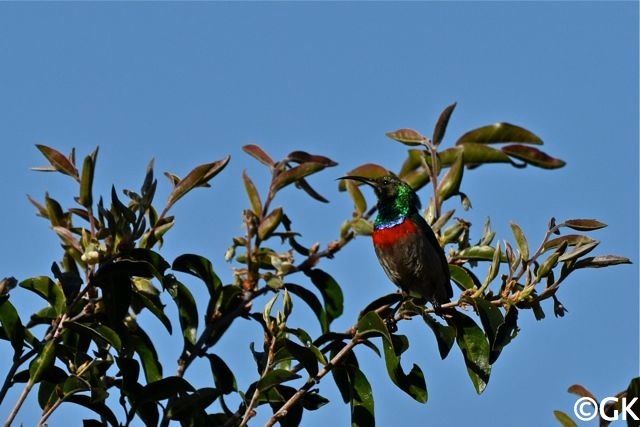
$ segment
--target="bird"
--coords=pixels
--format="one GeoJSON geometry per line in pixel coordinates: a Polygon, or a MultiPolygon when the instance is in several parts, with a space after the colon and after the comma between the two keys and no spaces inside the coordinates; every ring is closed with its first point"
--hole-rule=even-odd
{"type": "Polygon", "coordinates": [[[437,311],[441,305],[450,302],[453,295],[447,259],[434,232],[420,213],[421,203],[413,188],[394,174],[390,173],[376,178],[369,178],[361,176],[349,175],[338,178],[360,182],[372,187],[377,197],[377,216],[374,222],[372,236],[374,250],[383,269],[390,280],[407,296],[423,298],[431,302],[437,311]]]}

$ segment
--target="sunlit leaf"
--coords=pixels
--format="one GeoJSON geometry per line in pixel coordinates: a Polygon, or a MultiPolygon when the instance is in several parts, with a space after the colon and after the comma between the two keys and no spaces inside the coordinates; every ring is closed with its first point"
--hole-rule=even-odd
{"type": "Polygon", "coordinates": [[[243,151],[255,158],[262,163],[271,168],[276,164],[271,157],[260,147],[254,144],[249,144],[242,147],[243,151]]]}
{"type": "Polygon", "coordinates": [[[436,124],[434,128],[433,137],[433,144],[437,146],[441,143],[444,137],[446,129],[448,125],[449,120],[457,104],[458,103],[453,103],[445,108],[440,115],[436,124]]]}
{"type": "Polygon", "coordinates": [[[529,260],[529,248],[527,240],[525,235],[520,226],[516,223],[511,222],[511,228],[514,235],[521,255],[523,260],[529,260]]]}
{"type": "Polygon", "coordinates": [[[583,259],[577,261],[574,267],[577,268],[600,268],[614,265],[625,264],[632,264],[629,258],[613,255],[606,255],[600,256],[590,257],[583,259]]]}
{"type": "Polygon", "coordinates": [[[54,309],[57,315],[62,314],[66,309],[66,298],[60,283],[55,282],[46,276],[40,276],[27,279],[21,282],[19,286],[37,294],[49,302],[49,303],[54,309]]]}
{"type": "Polygon", "coordinates": [[[515,142],[540,145],[544,143],[539,137],[526,129],[509,123],[502,122],[481,127],[467,132],[458,139],[455,145],[470,143],[478,143],[485,144],[515,142]]]}
{"type": "Polygon", "coordinates": [[[367,209],[367,203],[362,193],[358,187],[357,183],[356,183],[351,180],[344,180],[345,182],[346,188],[348,192],[354,203],[355,211],[356,215],[362,215],[367,209]]]}
{"type": "Polygon", "coordinates": [[[271,190],[275,192],[297,181],[321,170],[325,168],[325,164],[317,162],[308,162],[284,171],[278,174],[273,180],[271,184],[271,190]]]}
{"type": "Polygon", "coordinates": [[[446,200],[452,196],[458,194],[463,175],[463,153],[460,151],[457,158],[438,185],[438,193],[441,200],[442,201],[446,200]]]}
{"type": "Polygon", "coordinates": [[[458,287],[463,291],[474,288],[480,286],[480,282],[471,271],[457,265],[449,264],[449,269],[451,278],[458,287]]]}
{"type": "Polygon", "coordinates": [[[563,412],[558,410],[554,410],[554,415],[557,420],[561,423],[562,427],[578,427],[576,423],[572,420],[570,416],[563,412]]]}
{"type": "Polygon", "coordinates": [[[402,143],[406,145],[413,146],[422,145],[427,139],[417,131],[412,129],[403,128],[395,131],[386,133],[385,135],[390,138],[394,140],[402,143]]]}
{"type": "Polygon", "coordinates": [[[268,238],[271,234],[280,224],[282,220],[283,216],[283,210],[280,206],[270,212],[260,223],[258,227],[258,237],[262,240],[268,238]]]}
{"type": "Polygon", "coordinates": [[[242,175],[245,187],[252,209],[256,216],[262,216],[262,203],[258,192],[253,182],[247,173],[244,170],[242,175]]]}
{"type": "Polygon", "coordinates": [[[501,148],[503,152],[510,156],[518,159],[535,166],[547,169],[556,169],[562,167],[567,163],[560,159],[554,158],[536,148],[520,145],[509,145],[501,148]]]}
{"type": "Polygon", "coordinates": [[[605,227],[608,225],[594,219],[572,219],[563,222],[562,224],[566,226],[575,230],[582,231],[588,231],[600,229],[605,227]]]}
{"type": "Polygon", "coordinates": [[[191,190],[196,187],[208,185],[208,182],[220,172],[228,163],[230,159],[230,155],[224,158],[224,159],[210,163],[199,165],[189,172],[184,178],[179,181],[170,194],[167,202],[167,206],[171,206],[191,190]]]}
{"type": "Polygon", "coordinates": [[[92,193],[95,165],[98,149],[97,149],[90,155],[86,156],[83,163],[81,179],[80,180],[80,192],[78,202],[83,206],[87,208],[91,207],[93,202],[92,193]]]}
{"type": "MultiPolygon", "coordinates": [[[[64,155],[58,151],[50,147],[43,145],[37,144],[36,146],[48,160],[53,168],[57,171],[74,178],[79,180],[77,169],[73,163],[64,155]]],[[[45,171],[49,169],[43,168],[35,168],[35,170],[45,171]]]]}
{"type": "Polygon", "coordinates": [[[53,365],[55,361],[55,356],[56,344],[52,339],[46,342],[36,358],[30,363],[29,370],[29,381],[34,384],[39,382],[42,378],[53,365]]]}
{"type": "Polygon", "coordinates": [[[295,151],[288,154],[287,159],[292,162],[295,162],[300,164],[310,162],[314,162],[321,163],[328,167],[336,166],[337,164],[336,162],[325,156],[309,154],[309,153],[302,151],[295,151]]]}

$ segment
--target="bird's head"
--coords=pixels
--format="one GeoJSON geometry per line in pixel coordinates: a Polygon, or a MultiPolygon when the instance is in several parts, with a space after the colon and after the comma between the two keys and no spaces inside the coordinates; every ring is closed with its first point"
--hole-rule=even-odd
{"type": "Polygon", "coordinates": [[[387,216],[395,216],[399,214],[406,215],[415,209],[416,211],[420,209],[420,201],[413,189],[408,184],[392,173],[375,178],[371,178],[360,176],[345,176],[338,179],[347,179],[363,183],[372,187],[378,199],[378,207],[380,214],[387,216]]]}

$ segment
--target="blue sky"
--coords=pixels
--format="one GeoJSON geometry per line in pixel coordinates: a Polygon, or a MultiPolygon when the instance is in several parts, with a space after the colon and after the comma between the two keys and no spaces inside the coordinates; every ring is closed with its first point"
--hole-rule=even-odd
{"type": "MultiPolygon", "coordinates": [[[[155,157],[161,202],[169,186],[160,173],[168,169],[180,176],[197,164],[232,155],[231,163],[208,190],[197,190],[173,209],[178,221],[164,248],[168,261],[187,251],[209,256],[224,282],[231,280],[231,267],[222,260],[231,238],[242,233],[240,211],[248,205],[240,180],[245,168],[264,192],[268,171],[241,151],[242,144],[257,143],[277,158],[299,149],[329,156],[340,164],[310,180],[332,202],[324,206],[289,188],[273,202],[284,206],[306,242],[334,240],[341,222],[352,214],[347,195],[337,192],[335,179],[360,163],[375,162],[397,170],[404,159],[405,148],[386,138],[383,133],[406,126],[430,133],[439,112],[454,100],[458,102],[443,147],[450,145],[465,130],[502,120],[525,126],[543,138],[547,152],[568,162],[565,168],[553,171],[495,165],[468,172],[461,189],[472,198],[473,210],[460,214],[473,223],[477,239],[488,215],[500,239],[512,239],[508,222],[520,223],[532,244],[542,237],[549,218],[594,217],[610,225],[592,235],[602,242],[597,253],[628,255],[635,265],[579,272],[564,284],[558,295],[570,313],[558,320],[546,304],[547,318],[537,323],[529,313],[521,313],[521,333],[495,364],[486,393],[476,396],[457,350],[441,362],[431,333],[416,321],[406,322],[399,329],[412,339],[412,348],[403,358],[405,364],[420,363],[428,381],[429,403],[418,405],[391,384],[382,361],[366,349],[357,353],[373,387],[379,424],[531,426],[554,425],[553,409],[571,412],[575,397],[565,392],[569,385],[581,382],[601,398],[619,392],[638,371],[638,3],[629,2],[229,3],[0,3],[0,143],[2,148],[0,276],[28,277],[45,274],[60,255],[57,239],[26,199],[26,193],[42,199],[45,191],[70,205],[75,187],[62,177],[31,172],[29,167],[45,164],[34,144],[50,145],[67,153],[74,146],[81,157],[100,145],[95,191],[107,195],[112,182],[118,188],[139,188],[148,160],[155,157]]],[[[362,306],[391,289],[366,237],[357,239],[333,261],[321,265],[342,284],[345,295],[345,314],[336,323],[337,331],[351,326],[362,306]]],[[[238,321],[216,350],[238,370],[241,389],[255,379],[248,341],[262,342],[257,325],[238,321]]],[[[332,405],[304,417],[305,426],[348,425],[349,408],[342,404],[330,377],[319,386],[332,405]]],[[[158,349],[170,373],[179,354],[181,337],[166,335],[154,319],[142,318],[158,335],[158,349]]],[[[39,409],[34,394],[16,420],[30,426],[37,422],[39,409]]],[[[91,415],[64,404],[50,425],[91,415]]],[[[11,296],[24,310],[25,317],[42,303],[18,290],[11,296]]],[[[201,387],[210,384],[208,366],[195,364],[188,378],[201,387]]],[[[3,420],[18,390],[14,390],[0,410],[3,420]]],[[[9,358],[9,346],[1,345],[0,360],[9,358]]],[[[260,426],[266,417],[260,413],[254,424],[260,426]]]]}

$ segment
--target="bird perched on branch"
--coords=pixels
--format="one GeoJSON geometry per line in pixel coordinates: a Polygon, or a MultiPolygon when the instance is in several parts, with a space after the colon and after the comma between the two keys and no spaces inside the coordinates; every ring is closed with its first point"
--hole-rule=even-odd
{"type": "Polygon", "coordinates": [[[419,212],[421,205],[418,197],[410,186],[392,173],[378,178],[368,178],[360,176],[345,176],[339,179],[347,179],[367,184],[373,188],[378,200],[377,204],[378,214],[374,222],[373,243],[376,254],[380,263],[390,280],[399,287],[404,294],[427,299],[438,309],[440,305],[449,302],[452,294],[448,264],[444,253],[433,231],[419,212]]]}

